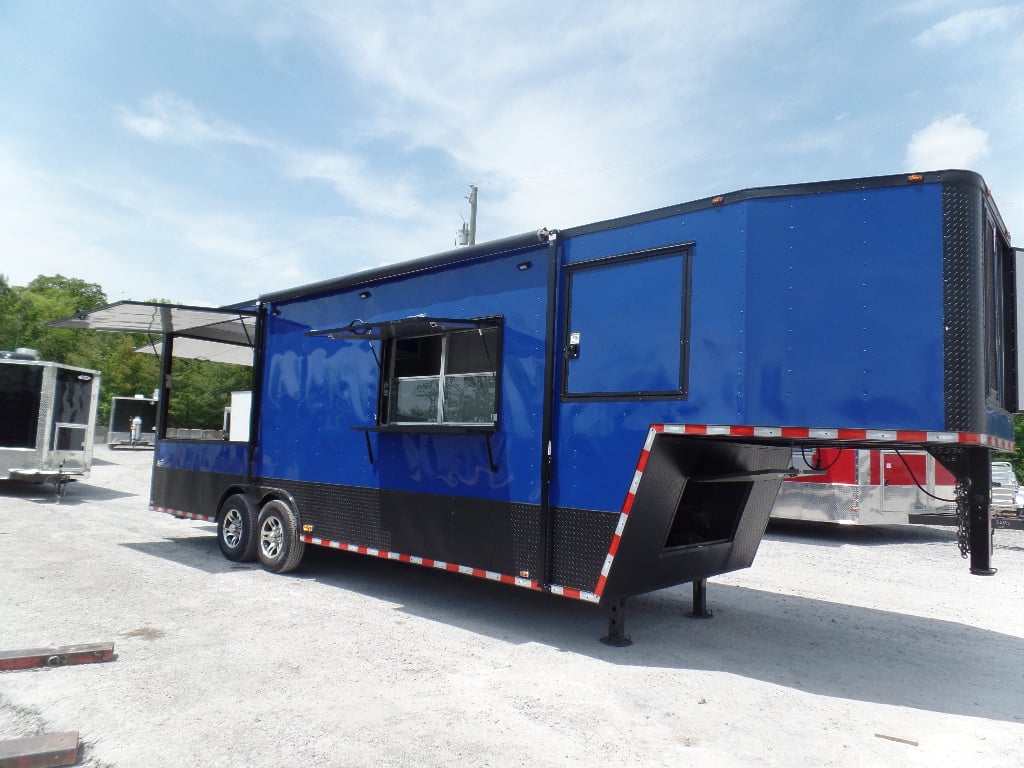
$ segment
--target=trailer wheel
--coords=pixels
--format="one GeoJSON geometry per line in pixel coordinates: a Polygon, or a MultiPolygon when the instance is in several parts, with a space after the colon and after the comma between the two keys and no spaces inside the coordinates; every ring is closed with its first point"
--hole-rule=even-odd
{"type": "Polygon", "coordinates": [[[303,556],[305,544],[299,539],[297,515],[285,501],[274,499],[264,505],[259,515],[258,524],[258,557],[264,569],[276,573],[285,573],[294,570],[299,564],[303,556]]]}
{"type": "Polygon", "coordinates": [[[247,496],[236,494],[227,498],[221,506],[218,516],[218,544],[224,556],[231,561],[251,561],[256,559],[258,541],[256,531],[256,511],[247,496]]]}

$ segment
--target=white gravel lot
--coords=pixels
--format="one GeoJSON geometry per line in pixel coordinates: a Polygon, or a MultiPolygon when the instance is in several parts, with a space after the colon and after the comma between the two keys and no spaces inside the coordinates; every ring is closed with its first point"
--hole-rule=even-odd
{"type": "Polygon", "coordinates": [[[633,646],[610,649],[597,641],[608,629],[604,608],[415,566],[310,547],[299,571],[284,577],[222,559],[210,524],[179,521],[147,509],[151,453],[98,449],[91,478],[73,485],[59,506],[50,489],[21,485],[0,486],[0,650],[113,641],[118,658],[110,663],[0,673],[0,740],[44,732],[79,730],[86,766],[680,766],[1018,766],[1024,763],[1024,532],[996,531],[993,577],[972,576],[957,551],[954,530],[928,527],[861,528],[772,526],[752,568],[709,581],[710,621],[687,619],[691,594],[688,584],[629,600],[625,622],[633,646]]]}

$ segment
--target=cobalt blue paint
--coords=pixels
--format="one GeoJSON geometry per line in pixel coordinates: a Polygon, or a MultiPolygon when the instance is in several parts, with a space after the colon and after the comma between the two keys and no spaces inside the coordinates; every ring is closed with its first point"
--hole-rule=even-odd
{"type": "MultiPolygon", "coordinates": [[[[949,369],[944,278],[944,179],[938,173],[926,183],[908,183],[905,177],[741,192],[715,203],[706,200],[561,232],[555,244],[458,251],[402,267],[264,297],[265,327],[259,418],[252,477],[528,504],[542,503],[545,395],[551,395],[551,503],[555,507],[613,512],[620,510],[651,423],[685,423],[921,430],[949,430],[949,369]],[[500,401],[494,430],[379,431],[382,341],[307,335],[320,329],[397,320],[418,315],[458,319],[501,318],[500,401]],[[544,393],[546,366],[551,366],[552,393],[544,393]],[[555,301],[553,327],[548,327],[549,297],[555,301]]],[[[244,459],[240,451],[163,443],[159,459],[165,466],[237,472],[244,459]]],[[[975,430],[1012,440],[1011,402],[986,402],[975,430]]],[[[948,180],[969,188],[983,205],[979,178],[964,173],[948,180]]]]}
{"type": "Polygon", "coordinates": [[[159,440],[155,449],[155,466],[170,468],[233,475],[244,477],[247,472],[247,445],[236,443],[225,443],[214,441],[189,441],[159,440]]]}

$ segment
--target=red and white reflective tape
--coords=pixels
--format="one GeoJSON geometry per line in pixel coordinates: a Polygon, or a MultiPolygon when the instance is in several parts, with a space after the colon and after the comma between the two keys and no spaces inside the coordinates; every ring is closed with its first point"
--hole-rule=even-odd
{"type": "Polygon", "coordinates": [[[655,437],[664,430],[664,425],[656,424],[651,426],[639,458],[631,483],[620,512],[619,519],[595,588],[592,594],[595,602],[599,601],[603,592],[627,522],[634,502],[637,491],[648,461],[655,437]]]}
{"type": "Polygon", "coordinates": [[[600,602],[600,596],[592,592],[559,585],[551,585],[548,590],[553,594],[574,599],[595,603],[600,602]]]}
{"type": "Polygon", "coordinates": [[[150,510],[153,511],[169,514],[177,518],[206,521],[207,522],[216,522],[216,516],[198,514],[198,513],[187,512],[165,507],[150,505],[150,510]]]}
{"type": "Polygon", "coordinates": [[[461,574],[540,591],[540,583],[534,579],[509,575],[478,568],[450,563],[440,560],[405,554],[306,535],[301,535],[299,539],[305,543],[388,559],[461,574]]]}
{"type": "MultiPolygon", "coordinates": [[[[639,457],[607,554],[594,590],[590,591],[559,585],[549,585],[552,594],[595,603],[600,601],[656,437],[660,434],[719,437],[748,437],[784,440],[791,439],[836,442],[876,442],[882,444],[915,444],[976,446],[1011,452],[1016,449],[1013,441],[990,435],[956,432],[835,428],[775,427],[734,425],[652,424],[639,457]]],[[[306,543],[439,569],[540,591],[542,587],[536,579],[509,575],[432,559],[304,535],[299,538],[306,543]]],[[[150,509],[182,518],[215,522],[216,517],[151,505],[150,509]]]]}
{"type": "Polygon", "coordinates": [[[942,445],[981,446],[1008,452],[1015,450],[1015,442],[990,435],[954,432],[899,430],[880,430],[837,428],[775,427],[730,425],[652,424],[643,447],[610,544],[608,552],[593,593],[565,588],[552,588],[553,593],[598,602],[601,598],[644,472],[656,436],[661,433],[674,435],[744,437],[816,440],[836,442],[874,442],[894,444],[899,443],[942,445]]]}
{"type": "Polygon", "coordinates": [[[817,440],[837,442],[867,442],[975,446],[986,447],[1009,452],[1015,450],[1015,443],[1011,440],[990,435],[974,433],[938,431],[791,427],[777,427],[737,425],[664,424],[652,426],[667,434],[702,436],[714,436],[817,440]]]}

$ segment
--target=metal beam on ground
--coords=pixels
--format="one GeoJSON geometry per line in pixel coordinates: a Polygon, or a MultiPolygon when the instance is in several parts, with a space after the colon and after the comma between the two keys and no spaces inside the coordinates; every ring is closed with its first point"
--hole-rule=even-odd
{"type": "Polygon", "coordinates": [[[53,768],[72,765],[78,761],[79,733],[76,731],[46,734],[0,741],[0,768],[53,768]]]}
{"type": "Polygon", "coordinates": [[[114,643],[103,643],[65,646],[54,648],[28,649],[9,651],[0,651],[0,671],[4,671],[42,667],[54,667],[110,661],[114,659],[114,643]]]}

